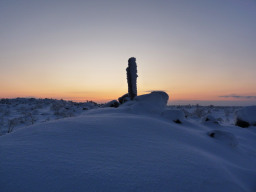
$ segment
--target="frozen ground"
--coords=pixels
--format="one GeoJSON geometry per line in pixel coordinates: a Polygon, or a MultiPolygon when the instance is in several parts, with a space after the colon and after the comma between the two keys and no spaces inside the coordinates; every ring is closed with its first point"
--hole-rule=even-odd
{"type": "MultiPolygon", "coordinates": [[[[229,107],[173,106],[165,107],[168,97],[165,93],[158,92],[138,97],[133,101],[128,102],[117,108],[100,108],[94,104],[91,110],[78,109],[72,113],[74,117],[69,117],[57,120],[51,108],[44,104],[40,110],[44,110],[49,116],[49,121],[45,122],[41,115],[37,116],[38,120],[32,125],[14,128],[13,132],[0,136],[0,188],[2,192],[25,191],[49,192],[54,191],[168,191],[187,191],[192,192],[204,191],[209,192],[213,191],[256,192],[256,127],[242,128],[235,126],[236,111],[241,109],[237,107],[229,107]]],[[[12,111],[18,111],[13,104],[9,109],[9,116],[16,119],[19,113],[12,114],[12,111]]],[[[6,110],[8,104],[1,104],[1,113],[6,110]]],[[[25,107],[30,106],[28,101],[25,107]]],[[[6,114],[1,117],[7,118],[6,114]]]]}

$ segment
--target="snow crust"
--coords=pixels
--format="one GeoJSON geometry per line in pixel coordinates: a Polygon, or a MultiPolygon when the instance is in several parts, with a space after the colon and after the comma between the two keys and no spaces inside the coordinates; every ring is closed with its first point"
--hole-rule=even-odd
{"type": "MultiPolygon", "coordinates": [[[[129,101],[117,108],[101,108],[89,110],[77,117],[73,117],[36,124],[20,129],[0,137],[0,183],[1,191],[6,192],[18,191],[23,192],[32,191],[43,192],[60,191],[65,192],[94,191],[169,191],[196,192],[200,191],[211,192],[224,192],[228,191],[237,192],[256,192],[256,131],[254,126],[247,129],[242,129],[231,124],[227,125],[205,124],[201,123],[201,117],[196,118],[192,115],[185,119],[180,111],[165,106],[169,96],[163,92],[153,92],[153,93],[136,97],[134,101],[129,101]],[[177,117],[185,120],[182,124],[176,124],[171,121],[177,117]]],[[[192,114],[192,109],[187,108],[187,115],[192,114]]]]}

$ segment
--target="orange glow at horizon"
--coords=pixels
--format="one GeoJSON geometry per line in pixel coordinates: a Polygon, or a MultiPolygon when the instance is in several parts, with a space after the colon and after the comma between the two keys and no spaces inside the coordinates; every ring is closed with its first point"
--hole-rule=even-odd
{"type": "MultiPolygon", "coordinates": [[[[0,96],[0,98],[9,98],[24,97],[45,98],[62,99],[67,100],[71,100],[76,102],[93,101],[101,103],[116,99],[128,92],[124,89],[116,90],[112,90],[94,91],[71,91],[57,90],[49,92],[40,90],[28,90],[19,92],[15,91],[3,92],[0,96]]],[[[197,91],[185,90],[187,91],[181,90],[175,90],[171,91],[162,90],[168,93],[169,97],[169,101],[179,101],[192,100],[211,101],[209,100],[218,101],[234,101],[239,100],[235,98],[224,98],[219,96],[228,95],[229,92],[225,92],[216,94],[214,91],[196,90],[197,91]]],[[[138,95],[142,95],[154,90],[147,89],[142,91],[138,91],[138,95]]],[[[245,99],[240,99],[241,100],[247,100],[245,99]]]]}

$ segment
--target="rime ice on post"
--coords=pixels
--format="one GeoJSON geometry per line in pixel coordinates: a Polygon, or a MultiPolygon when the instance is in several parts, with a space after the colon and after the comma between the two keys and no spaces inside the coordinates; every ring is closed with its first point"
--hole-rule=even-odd
{"type": "Polygon", "coordinates": [[[128,67],[126,68],[127,74],[128,90],[129,97],[130,97],[132,101],[133,99],[133,98],[137,96],[137,77],[138,77],[137,73],[137,69],[136,58],[132,57],[128,60],[128,67]]]}

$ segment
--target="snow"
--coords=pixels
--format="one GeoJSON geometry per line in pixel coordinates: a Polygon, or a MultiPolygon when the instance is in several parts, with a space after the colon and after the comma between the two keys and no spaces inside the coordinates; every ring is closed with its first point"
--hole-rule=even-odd
{"type": "Polygon", "coordinates": [[[229,145],[233,147],[236,147],[238,144],[239,143],[237,139],[232,133],[220,130],[215,130],[208,132],[208,135],[211,137],[216,139],[225,144],[229,145]]]}
{"type": "Polygon", "coordinates": [[[205,123],[213,123],[218,124],[218,120],[212,115],[206,115],[206,116],[202,118],[202,122],[205,123]]]}
{"type": "Polygon", "coordinates": [[[24,98],[18,98],[14,99],[0,99],[0,135],[6,134],[6,133],[16,129],[28,126],[36,123],[40,123],[58,119],[69,117],[77,116],[82,114],[86,111],[90,109],[98,108],[100,106],[92,101],[88,101],[83,103],[77,103],[70,101],[59,100],[51,99],[46,99],[24,98]]]}
{"type": "Polygon", "coordinates": [[[134,112],[132,113],[141,114],[149,113],[154,114],[159,114],[163,111],[165,110],[169,97],[165,92],[157,91],[151,92],[153,93],[138,96],[133,99],[135,100],[129,101],[127,102],[122,105],[121,104],[121,108],[129,108],[129,112],[130,111],[134,112]]]}
{"type": "Polygon", "coordinates": [[[183,111],[182,110],[174,109],[166,109],[168,110],[163,111],[161,115],[165,118],[170,120],[174,122],[178,122],[182,123],[185,119],[185,116],[183,111]]]}
{"type": "Polygon", "coordinates": [[[243,108],[238,111],[237,112],[236,118],[237,120],[241,120],[245,122],[248,122],[250,126],[251,125],[256,125],[256,106],[247,106],[249,107],[245,107],[243,108]]]}
{"type": "Polygon", "coordinates": [[[40,192],[51,191],[130,191],[189,191],[224,192],[228,191],[237,192],[256,192],[256,126],[245,129],[235,126],[230,114],[234,115],[236,108],[215,107],[165,106],[169,96],[163,92],[153,92],[153,93],[136,97],[134,101],[128,101],[117,108],[100,108],[87,110],[75,117],[67,117],[62,119],[36,123],[24,128],[16,129],[11,133],[0,136],[0,151],[1,155],[0,162],[0,186],[2,192],[25,191],[36,191],[40,192]],[[219,124],[205,124],[200,120],[208,113],[212,113],[216,119],[222,116],[223,122],[219,124]],[[182,124],[177,124],[172,121],[178,117],[183,119],[182,124]]]}

